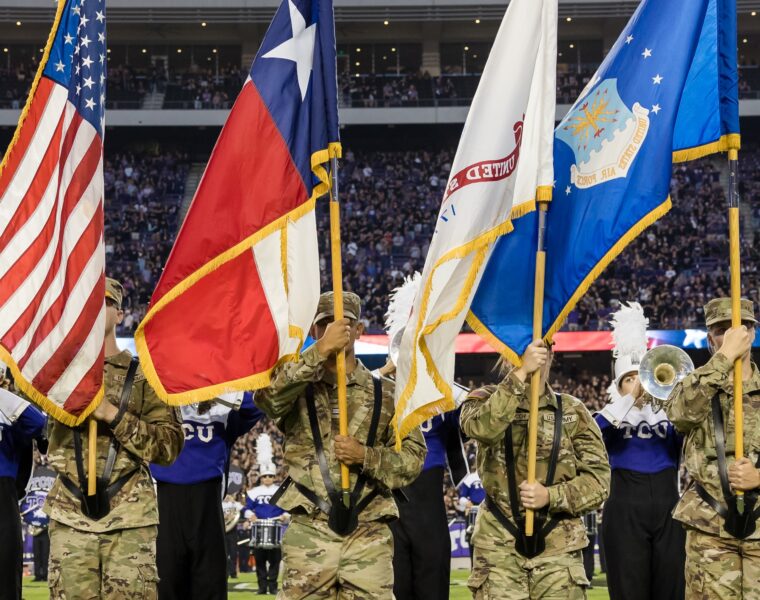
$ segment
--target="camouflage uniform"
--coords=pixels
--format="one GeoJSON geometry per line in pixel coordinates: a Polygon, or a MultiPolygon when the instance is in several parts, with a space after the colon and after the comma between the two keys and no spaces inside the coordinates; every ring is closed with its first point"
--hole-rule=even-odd
{"type": "MultiPolygon", "coordinates": [[[[712,507],[701,499],[692,483],[687,487],[673,513],[675,519],[682,522],[687,530],[686,545],[686,567],[687,599],[760,599],[760,528],[743,540],[736,539],[723,529],[723,520],[712,507]]],[[[715,353],[705,365],[695,370],[676,386],[664,406],[667,415],[677,430],[685,435],[684,461],[692,481],[698,483],[714,498],[724,504],[719,475],[711,409],[712,398],[717,395],[722,408],[726,441],[725,446],[727,468],[734,460],[735,429],[732,373],[733,365],[723,354],[715,353]]],[[[751,378],[743,383],[744,445],[746,456],[755,463],[760,451],[760,372],[753,362],[751,378]]],[[[730,320],[730,299],[715,299],[704,308],[708,326],[716,322],[730,320]]],[[[742,308],[742,321],[754,321],[750,301],[744,301],[742,308]]]]}
{"type": "MultiPolygon", "coordinates": [[[[515,539],[499,522],[494,514],[483,504],[478,515],[472,539],[474,550],[474,565],[468,584],[477,600],[544,598],[570,599],[585,598],[584,586],[588,585],[583,566],[581,550],[589,541],[580,515],[598,507],[608,495],[610,471],[607,455],[598,426],[582,403],[571,396],[562,394],[563,432],[553,485],[549,487],[549,514],[567,513],[575,518],[563,518],[546,537],[546,549],[537,557],[527,559],[515,550],[515,539]]],[[[513,521],[509,500],[504,442],[506,428],[512,425],[516,480],[518,484],[527,478],[527,429],[529,410],[529,387],[511,373],[499,385],[489,386],[473,391],[463,404],[460,421],[464,433],[478,442],[477,466],[485,491],[507,518],[513,521]]],[[[554,409],[557,405],[555,396],[548,385],[539,400],[536,477],[540,483],[546,478],[554,431],[554,409]]]]}
{"type": "MultiPolygon", "coordinates": [[[[414,430],[403,440],[400,452],[394,450],[395,437],[391,425],[394,409],[394,383],[386,378],[383,382],[383,401],[375,445],[367,449],[363,466],[351,468],[350,485],[353,490],[360,471],[368,477],[362,499],[375,489],[380,492],[359,516],[359,527],[347,536],[336,535],[328,526],[327,516],[291,485],[277,502],[278,506],[292,514],[292,520],[283,539],[284,579],[278,598],[290,600],[333,598],[391,599],[393,586],[392,555],[393,542],[388,522],[399,515],[391,490],[410,484],[420,473],[427,451],[420,430],[414,430]]],[[[255,402],[277,425],[284,434],[285,462],[292,480],[311,490],[321,499],[329,501],[317,459],[306,407],[305,388],[313,383],[315,404],[331,476],[339,488],[340,466],[333,451],[333,437],[338,433],[336,376],[325,368],[325,360],[314,345],[305,351],[297,363],[288,363],[278,369],[270,387],[257,393],[255,402]]],[[[374,403],[373,379],[369,370],[359,361],[354,371],[347,376],[348,434],[362,443],[366,442],[374,403]]],[[[353,294],[346,294],[346,312],[353,308],[357,317],[359,299],[353,294]]]]}
{"type": "MultiPolygon", "coordinates": [[[[96,473],[103,473],[112,437],[120,444],[109,483],[113,483],[130,473],[135,473],[110,501],[111,513],[99,520],[90,519],[82,513],[81,504],[63,484],[61,475],[79,486],[74,446],[74,430],[57,422],[50,423],[48,457],[50,465],[59,475],[48,495],[44,509],[50,517],[50,553],[48,577],[52,600],[83,600],[99,598],[155,598],[157,582],[155,547],[158,518],[155,492],[148,466],[149,462],[165,465],[171,464],[179,454],[184,439],[178,410],[161,402],[138,367],[126,412],[113,429],[102,421],[98,423],[96,473]]],[[[128,350],[104,359],[104,401],[118,407],[127,371],[132,358],[128,350]]],[[[108,278],[105,295],[121,303],[121,285],[108,278]]],[[[88,460],[87,427],[82,428],[83,461],[85,470],[88,460]]]]}

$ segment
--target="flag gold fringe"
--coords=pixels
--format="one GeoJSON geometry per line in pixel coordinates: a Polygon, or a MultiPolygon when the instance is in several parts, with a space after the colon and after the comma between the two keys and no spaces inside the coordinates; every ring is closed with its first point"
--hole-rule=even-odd
{"type": "Polygon", "coordinates": [[[0,360],[6,363],[11,370],[17,388],[44,411],[60,422],[70,427],[75,427],[84,422],[100,403],[104,396],[104,388],[102,384],[92,401],[80,415],[73,415],[51,400],[47,396],[36,389],[22,374],[16,362],[6,348],[0,346],[0,360]]]}
{"type": "MultiPolygon", "coordinates": [[[[413,353],[409,380],[399,399],[393,423],[396,431],[396,450],[400,449],[402,439],[412,430],[435,415],[454,409],[455,405],[449,384],[443,380],[428,349],[424,336],[431,334],[440,324],[453,318],[462,311],[474,284],[476,276],[485,261],[487,248],[501,236],[509,233],[515,229],[512,221],[536,210],[537,202],[546,202],[552,199],[553,185],[537,186],[534,198],[513,208],[508,221],[491,229],[472,241],[448,252],[438,260],[431,271],[429,282],[438,266],[454,258],[461,258],[473,252],[478,252],[468,273],[465,285],[457,300],[453,309],[423,328],[422,320],[427,313],[427,307],[431,290],[429,284],[424,288],[414,340],[415,347],[413,353]],[[415,410],[401,421],[401,415],[417,383],[417,343],[425,361],[427,370],[442,397],[415,410]]],[[[496,338],[468,311],[467,322],[491,344],[496,338]]],[[[520,362],[516,354],[502,344],[505,354],[509,358],[510,354],[520,362]]]]}
{"type": "MultiPolygon", "coordinates": [[[[599,261],[579,285],[544,337],[544,341],[550,341],[555,333],[559,331],[567,317],[580,299],[606,268],[622,251],[630,243],[648,227],[669,211],[673,207],[669,195],[665,201],[641,219],[619,239],[599,261]]],[[[518,368],[522,363],[519,354],[513,349],[504,343],[484,324],[470,311],[467,318],[468,324],[498,352],[518,368]]]]}
{"type": "MultiPolygon", "coordinates": [[[[330,142],[328,147],[311,154],[311,170],[319,180],[315,186],[308,201],[302,205],[279,218],[208,262],[173,287],[148,311],[135,333],[135,343],[145,377],[160,399],[168,404],[178,406],[211,399],[223,393],[256,389],[268,386],[271,382],[271,375],[274,370],[285,362],[298,360],[305,337],[302,330],[293,324],[289,325],[289,335],[299,340],[298,348],[295,353],[282,356],[270,369],[238,379],[178,393],[169,393],[164,387],[156,370],[145,335],[145,326],[164,308],[202,279],[228,262],[248,250],[262,239],[287,228],[289,222],[294,222],[315,209],[317,199],[329,192],[331,185],[329,175],[323,164],[331,159],[342,157],[342,148],[340,142],[330,142]]],[[[285,261],[283,273],[287,278],[287,256],[280,259],[285,261]]]]}
{"type": "Polygon", "coordinates": [[[680,150],[673,152],[673,163],[679,163],[694,160],[716,153],[725,152],[732,149],[739,150],[741,145],[741,136],[737,133],[732,133],[721,136],[719,140],[706,144],[687,149],[680,150]]]}
{"type": "Polygon", "coordinates": [[[644,216],[616,242],[598,262],[580,284],[545,335],[544,340],[549,341],[557,331],[561,328],[569,314],[574,308],[580,299],[606,268],[625,248],[629,244],[648,227],[668,212],[673,206],[669,195],[665,201],[644,216]]]}
{"type": "Polygon", "coordinates": [[[553,185],[546,185],[544,186],[539,186],[536,191],[536,200],[539,202],[548,202],[552,200],[553,189],[553,185]]]}
{"type": "Polygon", "coordinates": [[[526,215],[530,213],[535,211],[537,204],[535,199],[530,200],[530,201],[520,204],[513,208],[510,214],[510,218],[514,220],[526,215]]]}
{"type": "Polygon", "coordinates": [[[473,240],[449,251],[439,258],[433,267],[422,291],[420,308],[413,338],[412,361],[409,380],[399,398],[393,424],[396,431],[396,450],[400,449],[402,440],[409,432],[434,415],[454,409],[454,401],[450,386],[440,374],[427,346],[424,336],[432,334],[442,323],[452,319],[463,310],[473,288],[477,275],[485,261],[488,248],[497,238],[512,231],[514,227],[510,219],[494,227],[473,240]],[[432,289],[430,284],[437,268],[450,260],[461,259],[474,252],[478,252],[469,268],[465,283],[452,309],[428,325],[424,325],[424,319],[427,314],[432,289]],[[401,416],[417,384],[417,345],[424,358],[428,373],[442,396],[436,400],[416,409],[402,420],[401,416]]]}
{"type": "Polygon", "coordinates": [[[488,342],[500,355],[504,357],[517,367],[521,366],[522,362],[520,356],[509,347],[502,342],[490,331],[486,325],[482,323],[474,313],[470,311],[467,316],[466,320],[469,325],[474,331],[488,342]]]}

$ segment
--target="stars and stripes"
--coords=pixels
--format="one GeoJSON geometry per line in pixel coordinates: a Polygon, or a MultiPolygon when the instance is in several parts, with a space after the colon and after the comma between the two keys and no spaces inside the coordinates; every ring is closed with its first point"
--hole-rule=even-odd
{"type": "Polygon", "coordinates": [[[0,166],[0,356],[10,364],[19,385],[30,398],[55,417],[68,424],[81,422],[102,393],[104,326],[103,172],[102,168],[106,57],[104,0],[60,0],[52,35],[15,135],[0,166]]]}

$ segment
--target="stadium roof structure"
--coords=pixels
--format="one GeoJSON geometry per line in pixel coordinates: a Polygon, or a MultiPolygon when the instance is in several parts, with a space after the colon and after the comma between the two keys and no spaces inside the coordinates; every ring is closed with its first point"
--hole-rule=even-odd
{"type": "MultiPolygon", "coordinates": [[[[109,0],[109,22],[124,23],[179,23],[196,22],[201,18],[210,23],[265,23],[270,21],[275,7],[279,5],[279,0],[109,0]]],[[[385,19],[397,22],[424,21],[468,21],[475,15],[482,20],[500,20],[504,13],[506,0],[334,0],[336,22],[377,22],[385,19]]],[[[559,0],[559,14],[561,18],[630,17],[639,1],[584,0],[559,0]]],[[[48,22],[54,10],[54,4],[49,0],[0,0],[0,21],[48,22]]],[[[737,0],[737,10],[742,13],[760,9],[760,0],[737,0]]]]}

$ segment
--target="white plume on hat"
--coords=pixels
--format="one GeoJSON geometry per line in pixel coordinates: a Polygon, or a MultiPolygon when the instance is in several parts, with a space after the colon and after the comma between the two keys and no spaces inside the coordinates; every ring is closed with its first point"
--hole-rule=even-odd
{"type": "Polygon", "coordinates": [[[619,385],[622,376],[633,371],[638,371],[638,366],[648,347],[647,328],[649,321],[644,315],[643,309],[639,303],[635,302],[621,303],[621,308],[612,315],[610,322],[613,327],[612,335],[613,339],[613,355],[615,359],[615,386],[619,385]]]}
{"type": "Polygon", "coordinates": [[[259,467],[259,475],[275,475],[276,469],[273,459],[273,449],[270,435],[266,433],[261,433],[256,440],[256,447],[257,463],[259,467]]]}
{"type": "Polygon", "coordinates": [[[385,317],[385,328],[390,340],[394,338],[395,334],[406,326],[411,315],[415,298],[419,290],[421,282],[421,275],[418,271],[411,276],[407,276],[401,286],[395,288],[391,296],[388,308],[385,317]]]}

